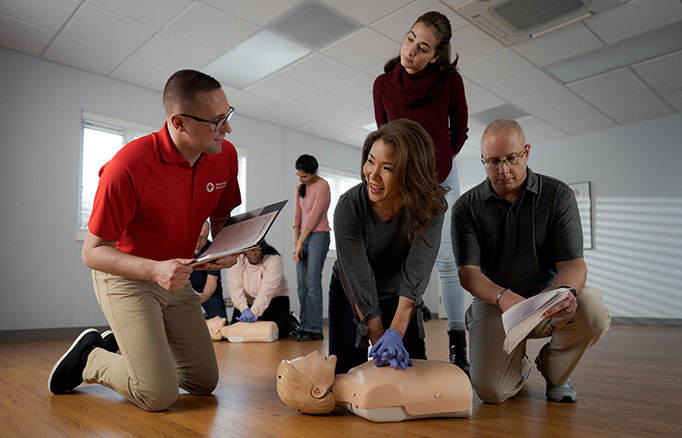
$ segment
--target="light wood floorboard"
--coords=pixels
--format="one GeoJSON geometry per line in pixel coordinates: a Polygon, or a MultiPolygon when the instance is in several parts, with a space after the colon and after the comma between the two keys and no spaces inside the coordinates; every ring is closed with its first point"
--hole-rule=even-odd
{"type": "MultiPolygon", "coordinates": [[[[528,436],[559,437],[647,437],[682,437],[682,327],[654,327],[613,326],[603,339],[587,353],[572,377],[579,394],[578,404],[559,404],[547,402],[544,397],[544,380],[534,369],[527,384],[518,396],[500,405],[487,405],[475,400],[472,417],[464,419],[431,419],[389,424],[376,424],[347,413],[336,413],[326,416],[303,415],[283,405],[277,397],[275,386],[276,367],[283,358],[292,358],[316,350],[326,353],[327,341],[301,342],[285,340],[269,344],[238,344],[225,341],[214,343],[220,367],[220,384],[212,396],[198,397],[182,394],[170,410],[158,413],[144,412],[107,388],[97,385],[82,385],[72,395],[52,396],[46,386],[47,377],[55,360],[61,356],[72,340],[58,340],[0,343],[0,437],[180,437],[203,436],[230,437],[379,437],[383,436],[412,437],[472,436],[483,437],[528,436]]],[[[447,341],[445,320],[427,322],[427,352],[430,359],[447,360],[447,341]]],[[[539,340],[529,342],[528,355],[532,361],[543,342],[539,340]]]]}

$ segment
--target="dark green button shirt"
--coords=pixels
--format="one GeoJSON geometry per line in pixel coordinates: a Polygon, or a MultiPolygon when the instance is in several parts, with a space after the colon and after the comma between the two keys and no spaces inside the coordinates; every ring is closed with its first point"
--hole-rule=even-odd
{"type": "Polygon", "coordinates": [[[530,297],[553,285],[557,263],[583,257],[583,239],[579,213],[573,192],[568,185],[556,179],[532,172],[528,167],[524,190],[512,204],[495,193],[488,178],[461,196],[453,208],[451,233],[457,266],[471,265],[480,267],[483,274],[500,286],[509,288],[525,297],[530,297]]]}

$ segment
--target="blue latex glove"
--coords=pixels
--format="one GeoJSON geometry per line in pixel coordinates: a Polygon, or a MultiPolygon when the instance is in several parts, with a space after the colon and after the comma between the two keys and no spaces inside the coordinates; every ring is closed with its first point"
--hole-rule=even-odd
{"type": "Polygon", "coordinates": [[[241,312],[241,316],[237,317],[237,320],[243,322],[252,323],[254,322],[258,319],[248,308],[241,312]]]}
{"type": "Polygon", "coordinates": [[[403,342],[401,335],[394,329],[388,329],[371,349],[369,355],[373,358],[374,362],[377,367],[389,365],[394,368],[400,368],[404,370],[408,366],[413,365],[409,358],[409,354],[405,348],[403,342]]]}

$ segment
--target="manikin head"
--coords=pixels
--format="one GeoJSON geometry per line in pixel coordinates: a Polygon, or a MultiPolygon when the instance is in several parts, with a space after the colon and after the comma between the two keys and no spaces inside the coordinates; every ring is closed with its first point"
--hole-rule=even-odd
{"type": "Polygon", "coordinates": [[[278,369],[277,376],[277,392],[283,402],[289,406],[302,412],[310,414],[325,414],[330,412],[334,409],[335,401],[331,392],[331,387],[334,381],[334,371],[337,359],[335,355],[325,356],[314,350],[311,354],[288,361],[283,359],[278,369]]]}

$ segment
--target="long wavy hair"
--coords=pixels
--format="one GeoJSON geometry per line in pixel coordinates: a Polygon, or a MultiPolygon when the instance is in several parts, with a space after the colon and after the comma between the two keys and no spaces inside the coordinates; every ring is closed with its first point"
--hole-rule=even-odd
{"type": "MultiPolygon", "coordinates": [[[[437,56],[436,65],[441,73],[455,72],[459,56],[457,55],[454,61],[450,62],[450,57],[451,47],[450,42],[452,35],[452,29],[449,19],[441,13],[436,11],[431,11],[423,14],[417,19],[411,28],[419,22],[432,29],[437,40],[437,44],[435,48],[435,55],[437,56]]],[[[400,54],[388,60],[384,66],[384,71],[389,73],[400,61],[400,54]]]]}
{"type": "MultiPolygon", "coordinates": [[[[447,203],[444,197],[447,190],[439,185],[436,175],[434,144],[430,136],[419,123],[406,119],[397,119],[382,126],[367,136],[362,149],[362,159],[361,170],[367,160],[371,149],[374,143],[381,139],[384,143],[392,145],[394,149],[393,168],[394,176],[398,182],[402,198],[409,223],[408,238],[412,244],[417,237],[422,237],[427,228],[431,225],[434,216],[444,213],[447,209],[447,203]]],[[[361,175],[363,183],[367,184],[366,178],[362,170],[361,175]]]]}

